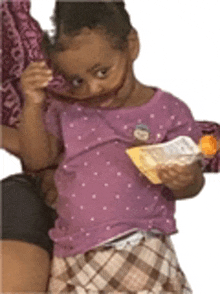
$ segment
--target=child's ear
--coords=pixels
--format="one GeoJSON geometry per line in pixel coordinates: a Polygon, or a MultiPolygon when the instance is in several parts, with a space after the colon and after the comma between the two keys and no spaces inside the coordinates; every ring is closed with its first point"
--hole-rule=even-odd
{"type": "Polygon", "coordinates": [[[137,58],[139,54],[140,46],[138,34],[136,30],[134,29],[132,29],[128,36],[128,48],[130,56],[132,61],[136,60],[136,58],[137,58]]]}

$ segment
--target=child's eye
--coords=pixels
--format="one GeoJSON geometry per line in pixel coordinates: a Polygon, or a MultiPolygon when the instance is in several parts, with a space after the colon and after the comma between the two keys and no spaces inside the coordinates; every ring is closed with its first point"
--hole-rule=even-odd
{"type": "Polygon", "coordinates": [[[81,79],[75,79],[71,81],[73,82],[72,83],[73,87],[77,88],[80,87],[83,82],[83,80],[81,79]]]}
{"type": "Polygon", "coordinates": [[[105,78],[107,75],[109,69],[107,68],[105,69],[104,69],[97,71],[96,75],[97,75],[98,78],[105,78]]]}

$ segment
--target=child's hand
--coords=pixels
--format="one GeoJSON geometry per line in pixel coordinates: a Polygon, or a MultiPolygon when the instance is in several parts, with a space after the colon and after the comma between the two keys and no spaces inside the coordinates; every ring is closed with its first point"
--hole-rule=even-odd
{"type": "Polygon", "coordinates": [[[41,105],[44,101],[46,96],[45,93],[44,89],[52,79],[52,71],[49,69],[44,61],[40,61],[42,62],[32,62],[21,75],[21,81],[22,89],[25,95],[25,102],[30,104],[41,105]]]}
{"type": "Polygon", "coordinates": [[[165,185],[172,190],[177,191],[186,188],[191,185],[193,185],[196,180],[198,172],[197,170],[198,168],[198,163],[194,163],[190,165],[185,165],[183,166],[175,164],[171,165],[158,165],[157,168],[157,172],[159,177],[162,181],[164,185],[165,185]]]}

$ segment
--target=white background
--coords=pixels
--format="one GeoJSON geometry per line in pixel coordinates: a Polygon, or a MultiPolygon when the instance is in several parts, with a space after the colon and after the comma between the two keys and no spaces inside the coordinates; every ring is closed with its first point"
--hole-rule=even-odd
{"type": "MultiPolygon", "coordinates": [[[[186,102],[191,109],[196,120],[210,120],[220,123],[220,94],[219,90],[220,82],[220,0],[125,0],[134,27],[138,30],[141,42],[141,53],[135,64],[136,76],[145,84],[157,86],[172,93],[186,102]]],[[[220,173],[216,174],[206,174],[206,186],[197,198],[178,202],[176,215],[179,232],[173,238],[180,264],[188,279],[193,289],[193,294],[213,294],[220,293],[219,279],[220,281],[220,232],[219,228],[220,222],[220,173]]],[[[49,17],[52,12],[54,0],[32,0],[32,14],[40,23],[43,29],[50,29],[50,22],[49,17]]]]}

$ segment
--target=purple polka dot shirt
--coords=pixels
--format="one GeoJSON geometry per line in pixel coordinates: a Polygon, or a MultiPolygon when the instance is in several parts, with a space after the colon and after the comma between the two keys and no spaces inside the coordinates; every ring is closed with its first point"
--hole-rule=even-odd
{"type": "Polygon", "coordinates": [[[188,108],[182,101],[156,88],[154,97],[147,103],[141,106],[116,109],[104,108],[92,108],[84,107],[76,103],[72,105],[56,101],[52,102],[46,114],[45,121],[47,130],[59,138],[65,146],[65,155],[55,174],[55,180],[59,194],[57,210],[59,216],[49,234],[55,244],[54,255],[61,257],[73,256],[79,253],[84,253],[104,242],[135,229],[148,231],[157,230],[164,234],[172,234],[177,230],[174,217],[175,209],[175,203],[170,190],[163,185],[153,185],[146,177],[142,176],[124,151],[133,145],[135,140],[134,133],[135,127],[140,124],[146,125],[150,130],[150,136],[146,144],[154,144],[168,141],[180,135],[190,136],[197,144],[201,134],[188,108]]]}

